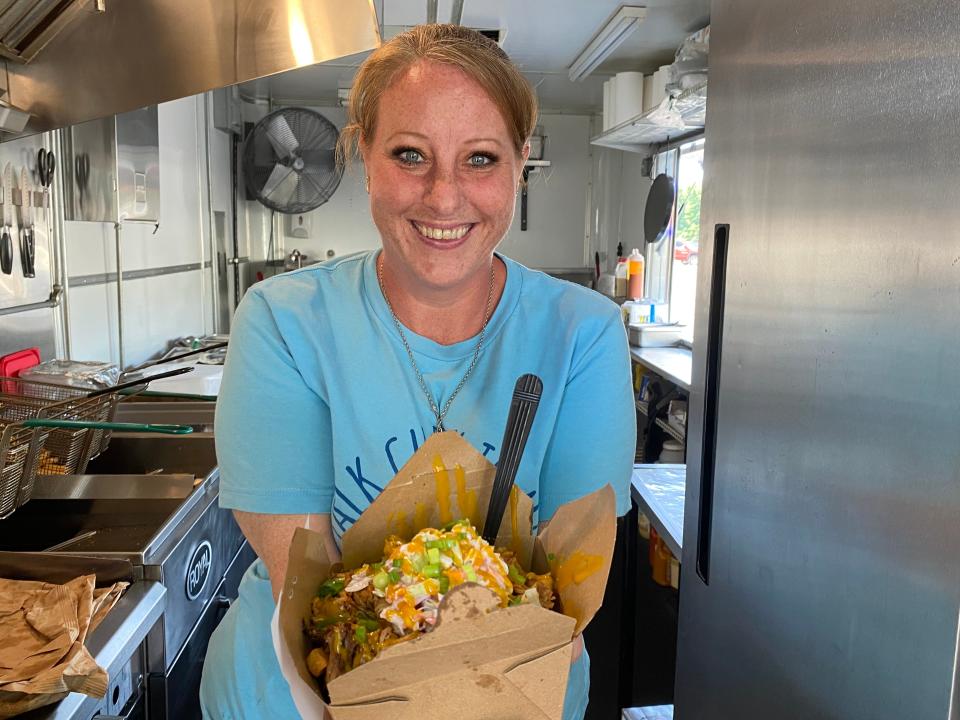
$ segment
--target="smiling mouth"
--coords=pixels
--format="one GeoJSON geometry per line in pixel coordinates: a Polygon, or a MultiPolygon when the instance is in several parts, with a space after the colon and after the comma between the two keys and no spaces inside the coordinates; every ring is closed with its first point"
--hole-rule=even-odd
{"type": "Polygon", "coordinates": [[[421,223],[413,222],[414,228],[424,237],[431,240],[458,240],[463,238],[472,228],[474,224],[465,224],[452,227],[447,227],[443,228],[425,225],[421,223]]]}

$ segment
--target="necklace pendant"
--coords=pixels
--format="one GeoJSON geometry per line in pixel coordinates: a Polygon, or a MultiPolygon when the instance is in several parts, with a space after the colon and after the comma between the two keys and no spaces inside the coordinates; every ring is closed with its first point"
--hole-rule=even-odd
{"type": "Polygon", "coordinates": [[[376,268],[378,284],[420,387],[436,418],[435,431],[439,433],[444,432],[443,420],[453,400],[457,396],[476,366],[483,344],[485,334],[491,315],[491,305],[495,283],[495,265],[491,263],[487,298],[483,320],[477,344],[471,361],[464,374],[446,402],[442,410],[437,405],[416,362],[413,352],[387,294],[383,281],[383,266],[380,262],[376,268]]]}

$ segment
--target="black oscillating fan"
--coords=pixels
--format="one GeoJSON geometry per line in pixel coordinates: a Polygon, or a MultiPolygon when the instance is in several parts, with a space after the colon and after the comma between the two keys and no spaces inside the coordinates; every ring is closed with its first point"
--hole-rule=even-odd
{"type": "Polygon", "coordinates": [[[244,141],[242,159],[245,183],[248,192],[264,205],[281,213],[298,214],[310,211],[325,203],[337,189],[342,175],[336,164],[335,153],[338,131],[332,123],[317,112],[308,109],[290,107],[272,112],[259,121],[244,141]]]}

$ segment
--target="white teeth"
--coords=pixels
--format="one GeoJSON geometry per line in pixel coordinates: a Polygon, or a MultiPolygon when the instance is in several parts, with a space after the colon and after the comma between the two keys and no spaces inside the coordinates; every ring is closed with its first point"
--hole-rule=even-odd
{"type": "Polygon", "coordinates": [[[471,225],[464,225],[456,228],[448,229],[432,228],[418,223],[414,225],[420,233],[426,237],[437,240],[450,240],[462,238],[470,229],[471,225]]]}

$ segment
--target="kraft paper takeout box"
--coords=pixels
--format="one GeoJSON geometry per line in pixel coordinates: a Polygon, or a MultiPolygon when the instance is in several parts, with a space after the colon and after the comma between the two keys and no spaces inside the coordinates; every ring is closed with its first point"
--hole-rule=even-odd
{"type": "MultiPolygon", "coordinates": [[[[324,706],[317,681],[308,673],[305,660],[310,648],[302,630],[315,593],[332,568],[320,534],[298,528],[291,546],[287,574],[273,627],[274,646],[302,718],[320,720],[326,708],[334,720],[421,720],[428,717],[485,720],[552,720],[561,718],[574,636],[588,624],[601,604],[614,548],[616,525],[614,492],[608,486],[558,509],[547,530],[534,540],[531,530],[532,501],[519,491],[504,516],[496,546],[516,549],[523,566],[546,573],[550,554],[556,563],[577,553],[602,558],[602,566],[579,583],[572,583],[558,592],[566,615],[534,605],[499,608],[493,592],[473,583],[455,588],[444,597],[435,629],[418,638],[389,648],[372,661],[342,675],[328,685],[332,705],[324,706]]],[[[478,528],[482,528],[496,468],[455,432],[430,436],[342,538],[343,564],[348,569],[382,560],[384,539],[394,533],[406,541],[421,529],[445,524],[444,516],[458,518],[469,515],[478,528]],[[433,465],[438,456],[447,470],[448,481],[439,483],[433,465]],[[464,469],[464,483],[458,487],[453,470],[456,463],[464,469]]]]}

